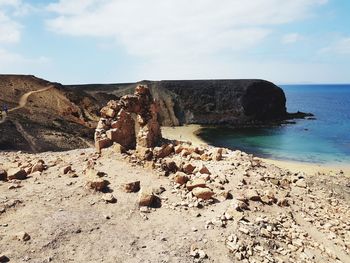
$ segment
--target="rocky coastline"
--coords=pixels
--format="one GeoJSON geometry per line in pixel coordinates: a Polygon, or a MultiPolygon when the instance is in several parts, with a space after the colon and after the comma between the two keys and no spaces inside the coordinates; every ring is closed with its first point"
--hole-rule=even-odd
{"type": "Polygon", "coordinates": [[[189,141],[163,137],[154,101],[146,86],[137,86],[135,93],[108,102],[102,109],[95,136],[95,148],[83,149],[61,152],[46,152],[35,154],[20,152],[0,152],[0,262],[141,262],[243,262],[268,263],[296,262],[347,263],[350,259],[350,175],[343,172],[310,174],[283,169],[246,153],[202,144],[193,144],[189,141]],[[138,125],[138,131],[128,132],[130,127],[138,125]],[[100,142],[107,140],[107,145],[100,142]]]}

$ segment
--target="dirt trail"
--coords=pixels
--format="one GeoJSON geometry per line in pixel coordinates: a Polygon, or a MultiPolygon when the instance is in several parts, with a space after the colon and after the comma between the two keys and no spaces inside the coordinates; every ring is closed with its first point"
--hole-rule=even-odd
{"type": "MultiPolygon", "coordinates": [[[[19,101],[19,105],[16,107],[11,109],[10,108],[8,112],[12,112],[14,111],[22,108],[25,107],[28,101],[29,96],[30,96],[35,93],[45,92],[46,91],[54,87],[55,86],[51,85],[47,87],[42,89],[28,92],[21,96],[20,100],[19,101]]],[[[4,122],[5,122],[6,118],[7,118],[7,114],[5,113],[3,118],[0,120],[0,124],[4,122]]]]}

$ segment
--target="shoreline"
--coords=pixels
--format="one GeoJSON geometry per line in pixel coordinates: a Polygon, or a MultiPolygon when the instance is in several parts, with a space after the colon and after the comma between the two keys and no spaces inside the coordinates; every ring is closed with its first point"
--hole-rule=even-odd
{"type": "MultiPolygon", "coordinates": [[[[281,168],[287,169],[294,173],[300,172],[304,172],[308,174],[313,175],[319,173],[338,173],[342,170],[345,175],[350,176],[350,165],[329,163],[325,164],[313,163],[307,163],[294,161],[270,159],[258,157],[260,159],[269,164],[273,164],[281,168]]],[[[174,140],[189,141],[196,146],[205,145],[209,144],[197,136],[197,132],[203,127],[201,125],[193,124],[189,125],[180,126],[172,127],[162,127],[162,133],[165,138],[174,140]]]]}

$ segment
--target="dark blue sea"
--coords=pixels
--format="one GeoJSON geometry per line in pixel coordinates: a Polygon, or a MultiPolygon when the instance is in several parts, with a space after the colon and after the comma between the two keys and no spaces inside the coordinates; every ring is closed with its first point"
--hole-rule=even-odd
{"type": "Polygon", "coordinates": [[[217,128],[206,128],[201,131],[200,136],[206,141],[213,145],[235,149],[239,149],[256,155],[256,156],[268,158],[317,163],[333,163],[350,164],[350,84],[348,85],[285,85],[279,86],[284,90],[287,100],[287,108],[288,112],[297,112],[295,111],[309,112],[315,114],[316,120],[296,120],[296,124],[283,125],[279,127],[263,128],[249,128],[239,129],[217,128]]]}

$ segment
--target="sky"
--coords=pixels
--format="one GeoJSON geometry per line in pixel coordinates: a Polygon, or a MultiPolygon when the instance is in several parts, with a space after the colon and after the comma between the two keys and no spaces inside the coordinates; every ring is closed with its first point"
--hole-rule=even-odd
{"type": "Polygon", "coordinates": [[[153,80],[178,79],[228,79],[257,78],[266,79],[278,84],[297,83],[350,83],[350,0],[188,0],[0,0],[0,74],[28,74],[65,84],[133,82],[146,79],[153,80]]]}

